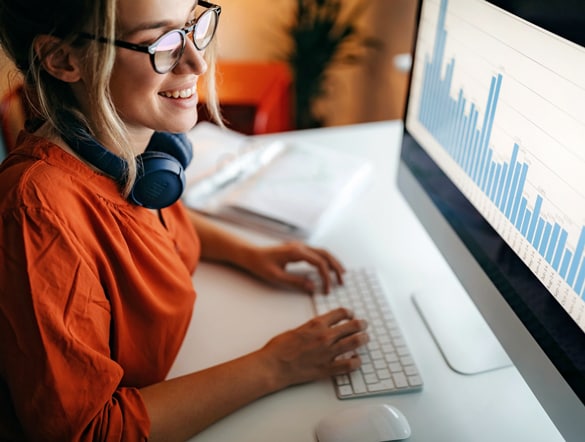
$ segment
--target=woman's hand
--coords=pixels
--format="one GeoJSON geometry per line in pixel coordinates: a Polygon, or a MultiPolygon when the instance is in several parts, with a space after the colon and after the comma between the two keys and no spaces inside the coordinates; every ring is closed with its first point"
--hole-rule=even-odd
{"type": "Polygon", "coordinates": [[[369,338],[366,332],[367,325],[365,321],[353,318],[353,312],[343,308],[339,308],[323,315],[315,317],[300,327],[277,336],[267,343],[265,347],[261,350],[268,359],[270,365],[275,369],[277,388],[284,388],[288,386],[346,373],[356,370],[362,365],[359,356],[339,357],[355,350],[368,342],[369,338]]]}
{"type": "Polygon", "coordinates": [[[342,276],[345,270],[340,262],[326,250],[309,246],[300,242],[288,242],[277,246],[263,247],[254,247],[249,252],[244,267],[250,272],[264,280],[272,283],[288,285],[310,293],[315,292],[315,285],[307,276],[287,272],[286,268],[287,264],[304,261],[315,267],[319,273],[322,283],[322,289],[327,294],[330,290],[332,276],[340,285],[343,281],[342,276]]]}
{"type": "Polygon", "coordinates": [[[151,440],[185,440],[227,415],[259,398],[289,386],[349,372],[358,368],[362,364],[358,356],[343,356],[368,342],[365,322],[354,319],[352,313],[345,309],[338,309],[314,318],[302,326],[276,336],[260,349],[235,359],[186,375],[173,378],[141,389],[141,394],[147,408],[151,423],[151,440]]]}
{"type": "Polygon", "coordinates": [[[315,267],[321,277],[323,291],[329,292],[331,284],[331,278],[335,277],[338,283],[342,283],[343,266],[329,253],[325,250],[308,246],[300,242],[288,242],[277,246],[259,247],[221,228],[202,215],[190,209],[189,215],[198,234],[201,242],[201,250],[203,259],[228,263],[244,269],[264,280],[271,283],[288,285],[312,293],[315,289],[314,284],[306,276],[296,275],[286,271],[287,264],[304,261],[315,267]]]}

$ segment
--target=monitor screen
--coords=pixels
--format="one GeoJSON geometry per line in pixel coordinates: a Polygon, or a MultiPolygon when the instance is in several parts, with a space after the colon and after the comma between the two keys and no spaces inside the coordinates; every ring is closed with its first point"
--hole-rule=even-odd
{"type": "Polygon", "coordinates": [[[401,190],[515,364],[563,436],[570,440],[583,436],[585,425],[585,222],[585,47],[585,2],[577,0],[536,1],[532,0],[423,0],[420,4],[398,179],[401,190]]]}

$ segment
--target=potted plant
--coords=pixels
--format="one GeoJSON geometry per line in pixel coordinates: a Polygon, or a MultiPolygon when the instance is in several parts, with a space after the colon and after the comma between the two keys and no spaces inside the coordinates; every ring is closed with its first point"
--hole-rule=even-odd
{"type": "Polygon", "coordinates": [[[357,2],[348,10],[343,9],[342,0],[297,0],[292,22],[286,27],[287,34],[291,42],[290,49],[285,56],[293,74],[294,88],[294,109],[296,128],[301,129],[323,126],[324,118],[315,111],[315,102],[327,94],[328,75],[332,66],[338,64],[355,64],[363,58],[365,49],[379,46],[379,42],[362,34],[357,27],[356,23],[365,10],[367,2],[361,1],[357,2]]]}

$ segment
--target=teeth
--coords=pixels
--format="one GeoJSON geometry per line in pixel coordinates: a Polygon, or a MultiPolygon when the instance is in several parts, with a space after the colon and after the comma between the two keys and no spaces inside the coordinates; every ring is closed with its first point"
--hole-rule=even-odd
{"type": "Polygon", "coordinates": [[[162,95],[168,98],[188,98],[192,96],[196,91],[196,87],[192,87],[192,88],[180,90],[170,91],[161,92],[160,95],[162,95]]]}

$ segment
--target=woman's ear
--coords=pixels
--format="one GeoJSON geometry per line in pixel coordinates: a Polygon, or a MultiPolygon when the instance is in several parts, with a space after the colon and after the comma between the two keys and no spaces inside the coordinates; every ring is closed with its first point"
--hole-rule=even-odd
{"type": "Polygon", "coordinates": [[[62,81],[70,83],[76,82],[81,79],[81,73],[79,56],[79,52],[73,48],[68,44],[63,44],[62,40],[56,37],[47,35],[40,35],[35,39],[34,46],[35,53],[39,58],[44,69],[52,76],[62,81]]]}

